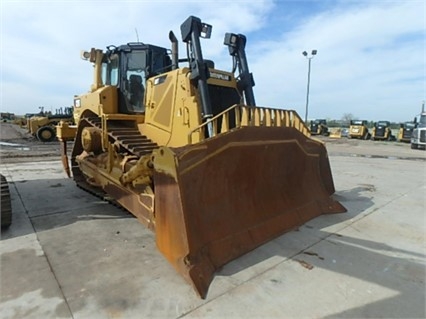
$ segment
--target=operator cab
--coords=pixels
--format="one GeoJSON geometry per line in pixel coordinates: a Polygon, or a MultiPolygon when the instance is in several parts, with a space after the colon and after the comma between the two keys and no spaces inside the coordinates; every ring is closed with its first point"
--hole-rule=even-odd
{"type": "Polygon", "coordinates": [[[417,124],[419,128],[425,128],[426,126],[426,113],[422,113],[419,118],[419,121],[417,123],[419,124],[417,124]]]}
{"type": "Polygon", "coordinates": [[[367,125],[367,121],[365,120],[351,120],[350,123],[350,125],[357,126],[365,126],[367,125]]]}
{"type": "Polygon", "coordinates": [[[171,70],[171,61],[167,49],[151,45],[146,45],[142,43],[129,43],[126,45],[122,45],[118,47],[112,45],[108,47],[102,63],[102,80],[105,85],[110,85],[118,87],[118,112],[126,114],[139,114],[145,112],[144,98],[145,96],[146,80],[149,78],[171,70]]]}
{"type": "Polygon", "coordinates": [[[388,127],[390,126],[390,122],[388,121],[379,121],[374,125],[378,128],[384,127],[388,127]]]}
{"type": "Polygon", "coordinates": [[[417,127],[417,123],[415,122],[405,122],[400,124],[400,128],[407,129],[411,130],[417,127]]]}

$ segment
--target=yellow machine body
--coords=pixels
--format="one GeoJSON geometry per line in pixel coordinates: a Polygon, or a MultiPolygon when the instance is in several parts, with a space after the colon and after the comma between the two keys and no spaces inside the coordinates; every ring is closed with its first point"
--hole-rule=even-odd
{"type": "Polygon", "coordinates": [[[348,135],[349,138],[353,138],[362,139],[366,140],[371,138],[371,133],[370,135],[366,120],[351,120],[348,135]]]}
{"type": "Polygon", "coordinates": [[[103,83],[101,75],[102,63],[111,60],[118,51],[113,51],[107,61],[101,50],[93,49],[84,56],[95,65],[94,80],[90,92],[74,98],[74,115],[77,125],[71,126],[62,122],[57,128],[58,136],[62,142],[64,167],[81,187],[94,193],[112,198],[134,215],[155,234],[158,248],[175,269],[190,282],[201,297],[205,297],[216,270],[225,264],[266,242],[322,214],[344,212],[345,208],[331,197],[335,191],[326,148],[322,142],[310,138],[309,130],[295,111],[246,105],[235,74],[209,67],[206,78],[194,77],[196,66],[172,69],[146,78],[142,112],[120,112],[120,87],[103,83]],[[209,89],[213,114],[207,118],[203,109],[203,84],[209,89]],[[74,140],[70,167],[67,155],[66,141],[74,140]]]}
{"type": "Polygon", "coordinates": [[[55,127],[62,121],[68,123],[73,122],[72,108],[66,108],[67,113],[63,113],[61,107],[60,111],[53,115],[49,113],[47,114],[41,113],[43,114],[33,116],[27,119],[26,122],[27,128],[29,133],[34,136],[39,140],[44,142],[48,142],[53,140],[56,136],[56,131],[55,127]]]}
{"type": "Polygon", "coordinates": [[[399,142],[410,143],[413,132],[414,129],[418,126],[416,122],[406,122],[400,124],[400,127],[398,131],[398,135],[397,139],[399,142]]]}
{"type": "Polygon", "coordinates": [[[340,128],[332,128],[331,130],[330,128],[330,133],[329,137],[334,139],[338,139],[342,138],[342,130],[344,129],[340,128]]]}

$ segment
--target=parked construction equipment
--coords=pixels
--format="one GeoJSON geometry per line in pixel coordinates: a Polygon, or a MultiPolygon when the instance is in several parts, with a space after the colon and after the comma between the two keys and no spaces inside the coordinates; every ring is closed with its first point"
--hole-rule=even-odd
{"type": "Polygon", "coordinates": [[[11,122],[15,119],[15,115],[14,113],[6,112],[0,112],[0,121],[3,122],[11,122]]]}
{"type": "Polygon", "coordinates": [[[395,141],[396,139],[394,135],[392,135],[392,132],[389,121],[379,121],[374,124],[374,126],[372,131],[371,140],[376,140],[395,141]]]}
{"type": "Polygon", "coordinates": [[[417,123],[415,122],[405,122],[400,124],[400,127],[398,131],[398,136],[397,140],[400,142],[410,143],[413,131],[417,126],[417,123]]]}
{"type": "Polygon", "coordinates": [[[315,120],[310,122],[310,133],[313,135],[319,135],[328,136],[329,134],[327,123],[325,119],[317,119],[315,120]]]}
{"type": "Polygon", "coordinates": [[[348,138],[355,138],[362,139],[366,140],[371,138],[371,134],[369,132],[366,120],[351,120],[348,134],[348,138]]]}
{"type": "Polygon", "coordinates": [[[169,33],[172,50],[148,44],[130,43],[119,46],[108,46],[106,52],[96,48],[82,52],[82,58],[94,63],[94,81],[90,92],[74,97],[74,126],[63,122],[56,129],[61,142],[64,167],[80,187],[100,196],[105,196],[118,202],[155,233],[157,247],[182,276],[192,284],[201,297],[205,297],[216,270],[228,262],[272,239],[322,214],[344,212],[345,208],[331,197],[335,190],[326,148],[322,142],[310,138],[309,129],[295,111],[256,106],[253,90],[254,82],[245,53],[246,37],[240,34],[226,33],[224,42],[233,60],[232,72],[215,69],[213,61],[205,60],[201,48],[201,38],[209,38],[212,27],[192,15],[181,26],[182,39],[187,45],[187,59],[178,56],[178,42],[173,32],[169,33]],[[70,166],[67,155],[67,141],[74,139],[70,166]]]}
{"type": "Polygon", "coordinates": [[[56,126],[61,121],[73,122],[73,118],[72,107],[66,107],[63,109],[61,108],[57,110],[55,114],[45,113],[42,110],[41,114],[30,117],[27,120],[27,124],[28,132],[32,135],[36,137],[40,141],[45,142],[49,142],[53,141],[56,137],[56,126]]]}
{"type": "Polygon", "coordinates": [[[342,138],[342,133],[343,129],[341,128],[333,128],[330,130],[330,134],[329,137],[332,138],[342,138]]]}

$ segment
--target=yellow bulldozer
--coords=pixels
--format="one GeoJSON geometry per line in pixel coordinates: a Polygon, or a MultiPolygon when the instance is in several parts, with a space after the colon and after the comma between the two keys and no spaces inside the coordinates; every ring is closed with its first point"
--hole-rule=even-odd
{"type": "Polygon", "coordinates": [[[212,26],[191,15],[181,26],[182,41],[187,45],[187,58],[179,58],[178,41],[174,33],[170,31],[171,50],[149,44],[133,43],[81,52],[81,57],[94,64],[94,80],[90,92],[74,97],[74,115],[76,126],[61,122],[57,129],[57,134],[62,146],[62,158],[65,169],[80,187],[90,192],[113,200],[129,211],[154,232],[158,249],[183,277],[191,284],[201,297],[205,298],[216,270],[225,264],[270,240],[322,214],[345,212],[345,208],[331,197],[335,190],[326,148],[322,142],[310,138],[309,129],[295,111],[256,106],[253,90],[254,84],[245,53],[246,38],[243,34],[226,33],[224,42],[232,58],[233,66],[231,71],[217,70],[212,61],[204,59],[201,47],[201,39],[210,37],[212,26]],[[67,156],[67,143],[74,140],[70,161],[67,156]]]}

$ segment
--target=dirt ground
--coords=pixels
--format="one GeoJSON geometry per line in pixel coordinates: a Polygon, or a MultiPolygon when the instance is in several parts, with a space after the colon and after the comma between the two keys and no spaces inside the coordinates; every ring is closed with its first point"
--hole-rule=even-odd
{"type": "MultiPolygon", "coordinates": [[[[28,133],[27,129],[11,123],[0,123],[1,132],[0,139],[0,163],[7,163],[39,161],[59,159],[60,155],[60,145],[58,141],[44,143],[39,141],[28,133]]],[[[325,143],[330,156],[354,156],[403,159],[418,160],[426,160],[426,153],[424,150],[412,150],[409,143],[404,143],[396,142],[349,139],[345,137],[338,139],[320,136],[314,138],[321,140],[325,143]]],[[[70,144],[69,149],[72,149],[70,144]]]]}
{"type": "Polygon", "coordinates": [[[26,128],[15,124],[1,122],[0,125],[0,163],[7,163],[23,162],[36,161],[41,161],[54,158],[60,158],[60,146],[58,141],[55,141],[47,143],[40,142],[28,132],[26,128]]]}

